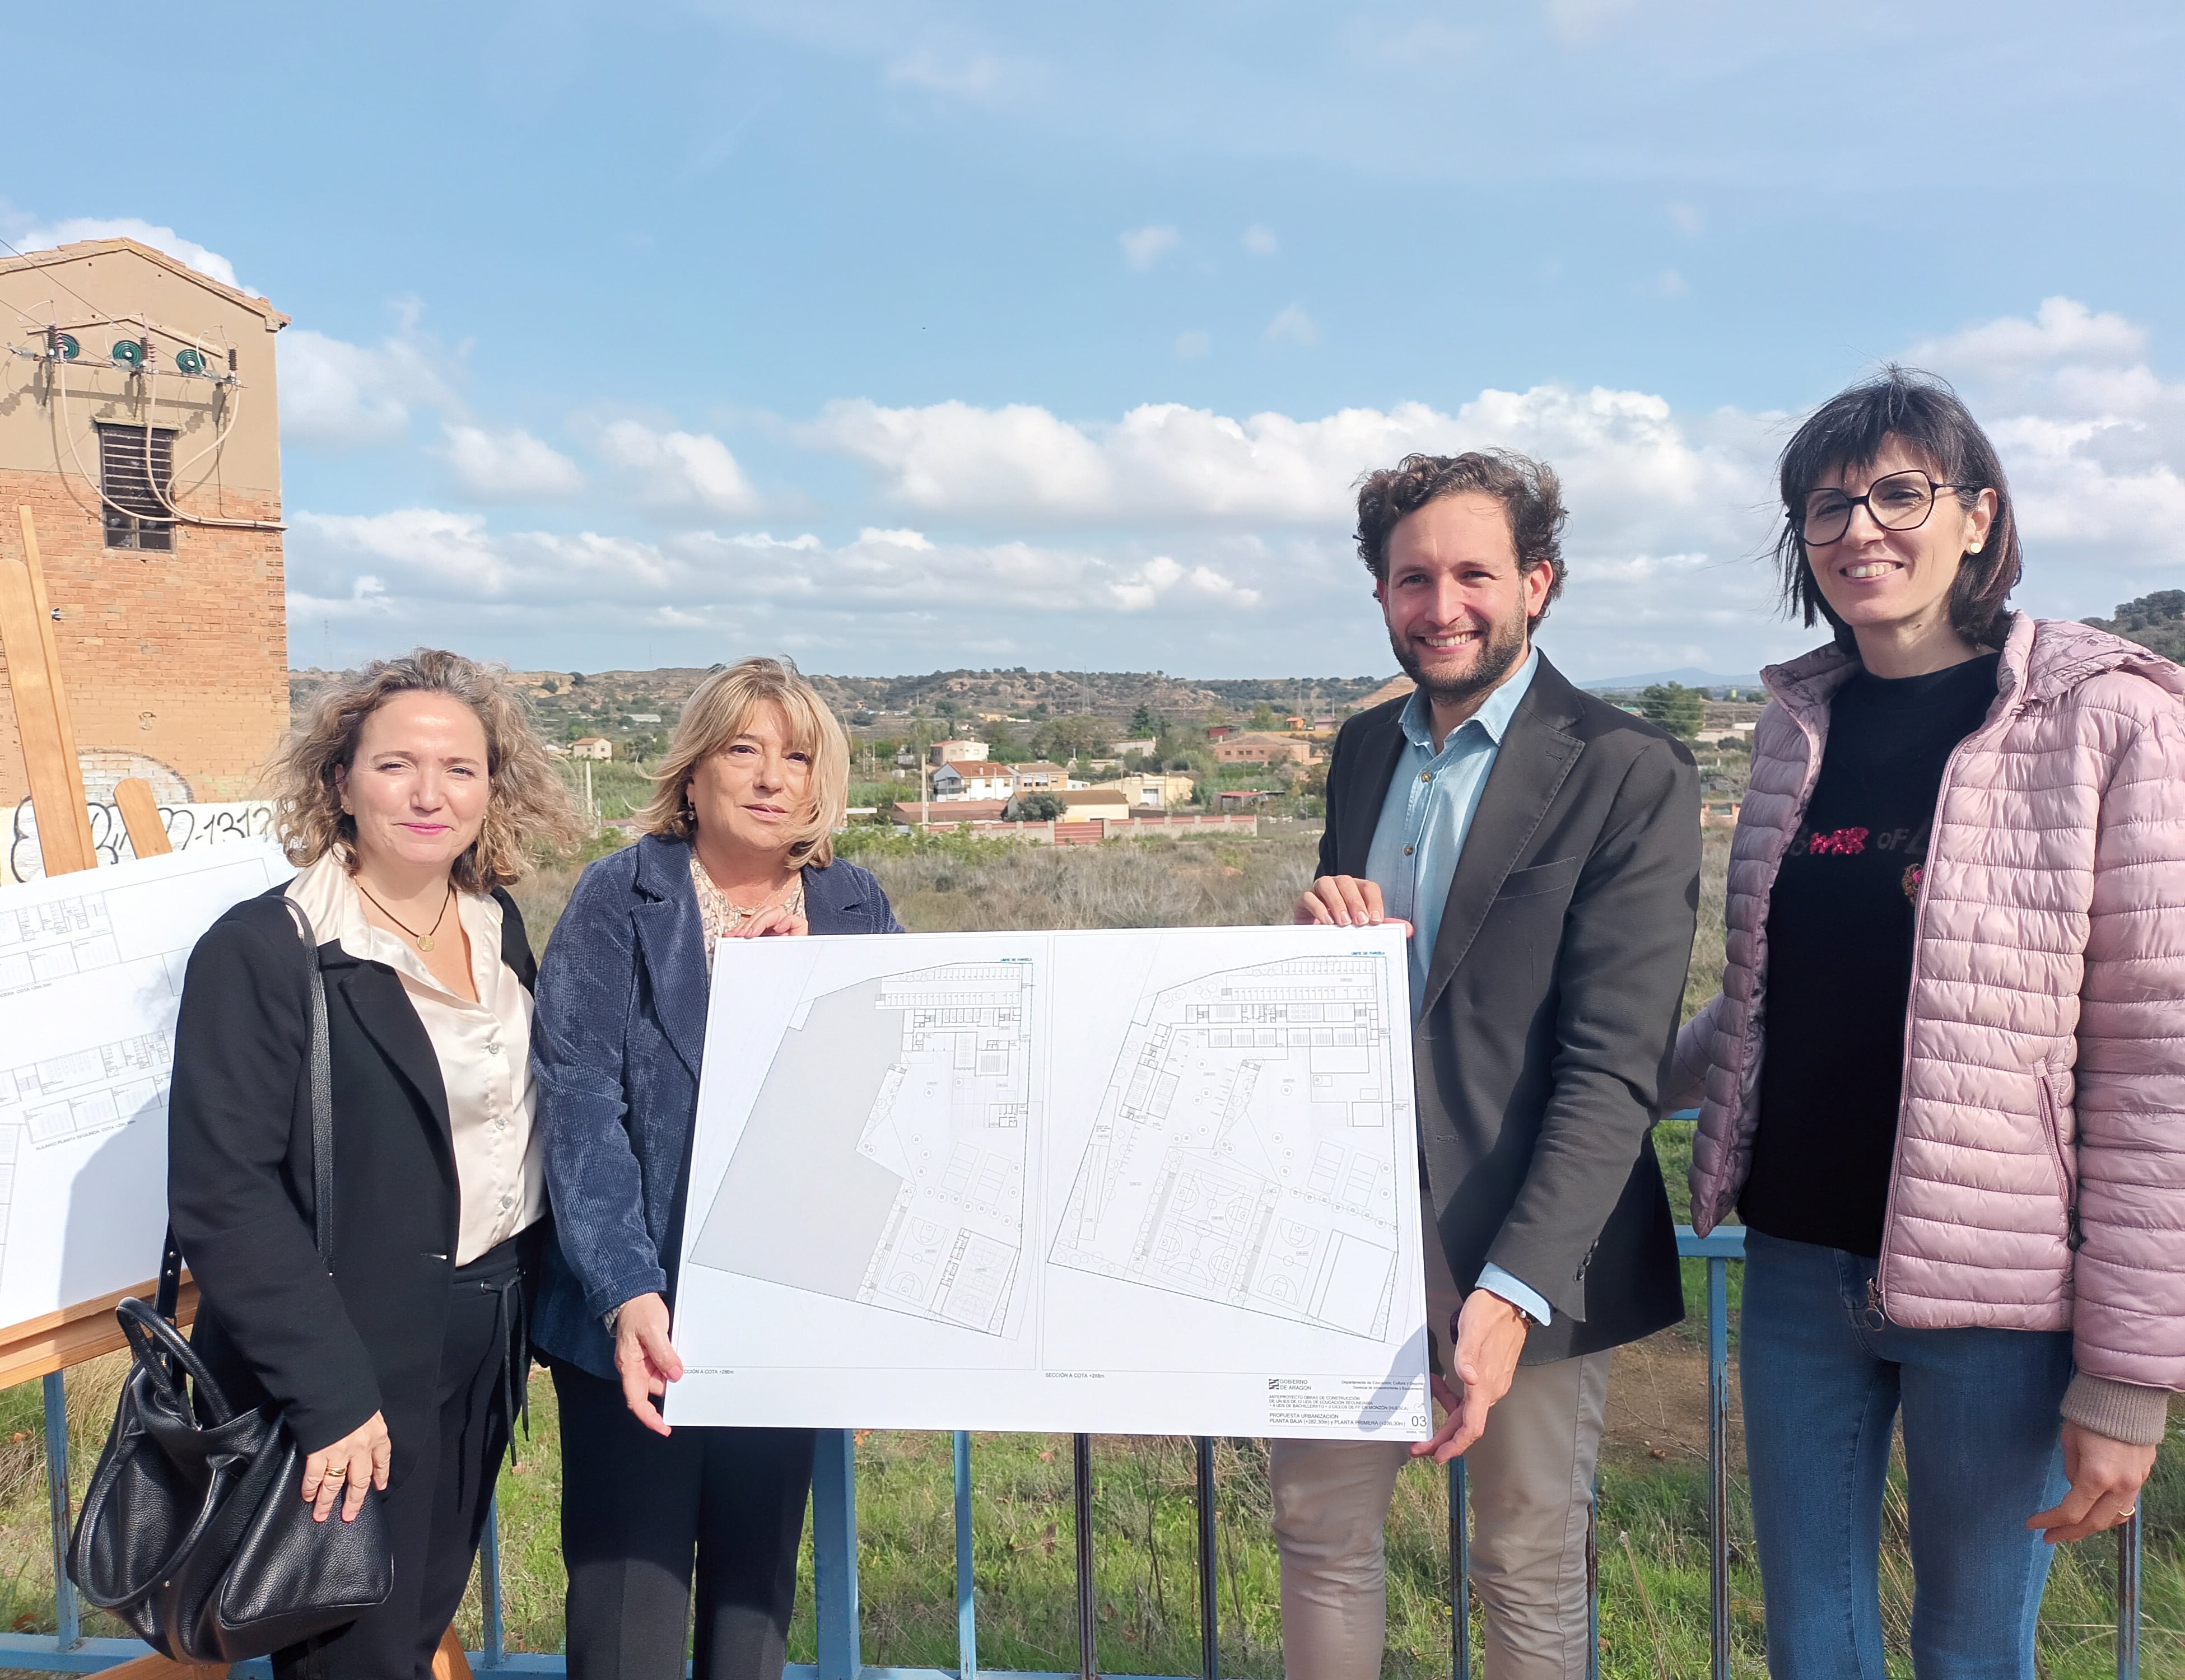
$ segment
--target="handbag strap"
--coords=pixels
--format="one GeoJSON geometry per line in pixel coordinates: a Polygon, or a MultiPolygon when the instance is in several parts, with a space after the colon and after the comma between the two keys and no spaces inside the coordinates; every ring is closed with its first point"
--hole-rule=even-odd
{"type": "Polygon", "coordinates": [[[330,1040],[327,995],[317,956],[318,944],[311,923],[301,906],[284,893],[281,900],[296,920],[307,956],[311,1037],[309,1063],[310,1097],[312,1112],[315,1245],[330,1271],[333,1262],[333,1143],[330,1040]]]}
{"type": "MultiPolygon", "coordinates": [[[[316,934],[305,910],[284,892],[279,897],[296,923],[306,956],[310,1038],[308,1064],[313,1145],[313,1214],[315,1245],[330,1271],[333,1257],[333,1144],[330,1034],[325,983],[318,962],[316,934]]],[[[178,1304],[182,1255],[170,1221],[167,1231],[155,1303],[157,1314],[172,1324],[178,1304]]]]}

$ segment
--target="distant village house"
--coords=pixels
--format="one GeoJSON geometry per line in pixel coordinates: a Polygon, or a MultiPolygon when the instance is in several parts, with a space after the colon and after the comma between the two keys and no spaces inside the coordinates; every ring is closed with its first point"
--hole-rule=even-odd
{"type": "Polygon", "coordinates": [[[1259,732],[1234,735],[1215,744],[1216,762],[1225,763],[1271,765],[1287,762],[1307,766],[1316,762],[1317,755],[1312,743],[1287,736],[1259,732]]]}
{"type": "Polygon", "coordinates": [[[1070,790],[1059,795],[1065,806],[1062,821],[1080,822],[1098,818],[1127,820],[1132,817],[1132,807],[1121,790],[1110,787],[1070,790]]]}
{"type": "Polygon", "coordinates": [[[1190,775],[1143,773],[1122,776],[1112,784],[1122,795],[1133,811],[1160,812],[1177,809],[1190,802],[1195,784],[1190,775]]]}
{"type": "Polygon", "coordinates": [[[1009,767],[984,761],[954,761],[943,763],[933,771],[929,780],[934,800],[945,801],[1006,800],[1014,790],[1009,767]]]}

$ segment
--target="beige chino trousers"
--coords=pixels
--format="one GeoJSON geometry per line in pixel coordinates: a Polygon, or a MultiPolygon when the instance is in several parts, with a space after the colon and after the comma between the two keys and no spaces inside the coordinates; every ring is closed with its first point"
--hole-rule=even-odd
{"type": "MultiPolygon", "coordinates": [[[[1585,1547],[1590,1499],[1603,1426],[1610,1356],[1604,1352],[1542,1365],[1518,1367],[1510,1392],[1492,1409],[1484,1434],[1465,1455],[1472,1527],[1468,1579],[1485,1612],[1487,1680],[1583,1680],[1588,1671],[1589,1614],[1585,1547]]],[[[1286,1680],[1378,1680],[1386,1632],[1385,1522],[1398,1474],[1411,1460],[1407,1443],[1276,1439],[1270,1446],[1273,1525],[1281,1560],[1281,1598],[1286,1680]]],[[[1447,1326],[1464,1297],[1450,1275],[1430,1209],[1425,1214],[1428,1320],[1439,1353],[1447,1354],[1447,1326]]]]}

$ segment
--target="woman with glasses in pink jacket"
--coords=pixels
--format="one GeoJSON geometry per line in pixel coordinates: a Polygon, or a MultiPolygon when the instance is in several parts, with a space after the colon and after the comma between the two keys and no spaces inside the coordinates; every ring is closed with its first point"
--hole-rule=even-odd
{"type": "Polygon", "coordinates": [[[2107,633],[2008,610],[2021,560],[2009,488],[1992,444],[1946,384],[1896,368],[1823,405],[1797,433],[1779,462],[1786,522],[1777,548],[1786,607],[1834,628],[1830,645],[1772,670],[1730,867],[1724,987],[1679,1037],[1676,1100],[1702,1099],[1691,1177],[1694,1223],[1702,1233],[1736,1210],[1748,1229],[1739,1361],[1771,1672],[1777,1680],[1883,1680],[1878,1572],[1881,1504],[1895,1420],[1903,1417],[1915,1585],[1912,1650],[1920,1680],[2033,1676],[2034,1633],[2053,1543],[2110,1528],[2132,1515],[2185,1368],[2185,673],[2107,633]]]}

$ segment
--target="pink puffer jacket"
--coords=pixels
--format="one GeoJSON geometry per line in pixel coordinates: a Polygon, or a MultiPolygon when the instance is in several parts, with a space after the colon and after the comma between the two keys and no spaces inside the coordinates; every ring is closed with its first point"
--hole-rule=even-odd
{"type": "MultiPolygon", "coordinates": [[[[2087,1405],[2101,1383],[2185,1390],[2185,671],[2142,648],[2088,626],[2017,615],[2003,651],[1996,703],[1947,767],[1918,907],[1902,1105],[1878,1281],[1887,1316],[1907,1327],[2071,1328],[2087,1405]]],[[[1832,645],[1764,673],[1774,698],[1754,734],[1752,780],[1732,844],[1724,988],[1679,1035],[1674,1106],[1703,1093],[1690,1180],[1695,1224],[1703,1233],[1731,1212],[1752,1161],[1764,1029],[1769,893],[1819,775],[1832,695],[1856,666],[1832,645]]],[[[2067,1403],[2066,1412],[2107,1434],[2123,1429],[2067,1403]]]]}

